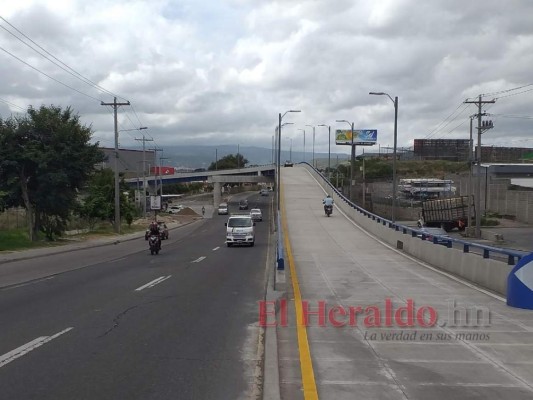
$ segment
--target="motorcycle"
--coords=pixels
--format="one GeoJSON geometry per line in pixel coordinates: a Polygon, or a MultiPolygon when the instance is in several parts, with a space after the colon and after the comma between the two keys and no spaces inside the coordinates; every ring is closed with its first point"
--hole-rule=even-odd
{"type": "Polygon", "coordinates": [[[324,208],[325,213],[327,217],[331,217],[329,216],[331,215],[333,210],[333,206],[331,205],[325,205],[324,208]]]}
{"type": "Polygon", "coordinates": [[[151,254],[151,255],[158,254],[160,250],[161,246],[160,245],[159,237],[155,235],[151,235],[149,238],[149,247],[151,254]]]}

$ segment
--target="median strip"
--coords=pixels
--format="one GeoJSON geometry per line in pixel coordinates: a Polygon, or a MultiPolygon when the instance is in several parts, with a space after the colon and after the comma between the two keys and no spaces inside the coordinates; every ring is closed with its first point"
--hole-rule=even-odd
{"type": "Polygon", "coordinates": [[[45,336],[39,337],[30,342],[11,351],[1,356],[0,357],[0,368],[20,357],[62,335],[68,332],[74,328],[70,327],[62,331],[51,336],[45,336]]]}
{"type": "Polygon", "coordinates": [[[150,288],[170,278],[172,276],[171,275],[167,276],[163,276],[156,279],[134,290],[136,291],[140,291],[147,288],[150,288]]]}
{"type": "MultiPolygon", "coordinates": [[[[289,239],[287,224],[286,219],[284,202],[281,200],[282,218],[281,217],[285,248],[290,270],[291,278],[294,294],[294,301],[296,316],[296,324],[302,379],[304,400],[318,400],[318,395],[314,373],[311,356],[310,348],[308,340],[306,327],[303,323],[303,319],[302,310],[303,310],[301,294],[291,247],[289,239]]],[[[283,195],[283,191],[279,194],[283,195]]]]}

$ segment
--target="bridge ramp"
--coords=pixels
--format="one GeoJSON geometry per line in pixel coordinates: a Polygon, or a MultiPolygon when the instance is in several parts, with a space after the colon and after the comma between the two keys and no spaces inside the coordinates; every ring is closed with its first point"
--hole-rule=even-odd
{"type": "MultiPolygon", "coordinates": [[[[314,398],[311,388],[316,387],[318,398],[339,400],[348,399],[533,399],[533,312],[509,308],[500,296],[478,289],[467,283],[444,275],[374,238],[335,209],[332,217],[327,218],[322,209],[323,190],[304,167],[282,169],[283,203],[295,274],[302,302],[308,301],[308,308],[315,313],[323,304],[325,320],[321,322],[316,314],[310,316],[308,327],[297,328],[294,286],[288,285],[287,326],[277,326],[278,333],[281,394],[284,399],[314,398]],[[301,342],[303,328],[306,333],[311,362],[305,361],[305,344],[301,342]],[[398,309],[412,304],[414,311],[413,320],[408,320],[407,309],[398,315],[398,309]],[[436,314],[435,325],[428,327],[432,311],[436,314]],[[423,309],[425,319],[419,320],[416,313],[423,309]],[[350,312],[354,315],[355,323],[350,320],[350,312]],[[300,345],[296,338],[300,328],[300,345]],[[309,382],[309,371],[314,379],[309,382]],[[340,322],[346,326],[335,327],[340,322]]],[[[290,273],[290,258],[285,268],[290,273]]]]}

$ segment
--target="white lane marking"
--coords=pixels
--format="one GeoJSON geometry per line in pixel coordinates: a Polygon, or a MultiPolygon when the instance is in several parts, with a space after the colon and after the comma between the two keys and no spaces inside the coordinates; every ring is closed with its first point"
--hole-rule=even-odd
{"type": "Polygon", "coordinates": [[[11,351],[1,356],[0,357],[0,368],[4,366],[18,358],[54,339],[73,329],[73,327],[70,327],[62,331],[51,336],[45,336],[39,337],[30,342],[11,351]]]}
{"type": "Polygon", "coordinates": [[[136,291],[140,291],[146,288],[150,288],[170,278],[172,276],[171,275],[167,276],[163,276],[156,279],[134,290],[136,291]]]}
{"type": "Polygon", "coordinates": [[[201,257],[200,257],[197,259],[191,262],[194,263],[198,263],[205,259],[207,257],[203,256],[201,257]]]}
{"type": "Polygon", "coordinates": [[[213,247],[212,251],[216,251],[221,248],[218,246],[214,248],[213,247]]]}

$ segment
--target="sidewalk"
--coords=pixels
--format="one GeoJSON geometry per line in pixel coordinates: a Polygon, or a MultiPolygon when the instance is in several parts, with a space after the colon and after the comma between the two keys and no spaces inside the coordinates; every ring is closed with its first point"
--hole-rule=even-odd
{"type": "Polygon", "coordinates": [[[280,374],[282,399],[303,399],[304,378],[299,367],[307,373],[310,367],[315,387],[319,398],[340,400],[349,399],[469,399],[473,398],[496,399],[533,399],[533,373],[531,360],[533,356],[533,312],[508,307],[501,298],[482,292],[439,273],[371,237],[342,215],[336,207],[331,218],[324,217],[321,201],[325,194],[304,167],[283,169],[282,178],[288,230],[302,301],[308,301],[309,325],[305,328],[312,364],[302,367],[301,348],[294,336],[297,329],[294,312],[295,305],[293,293],[288,289],[288,323],[286,327],[278,327],[280,347],[280,374]],[[405,311],[397,312],[400,307],[405,307],[405,311]],[[435,324],[427,323],[434,317],[435,324]]]}

